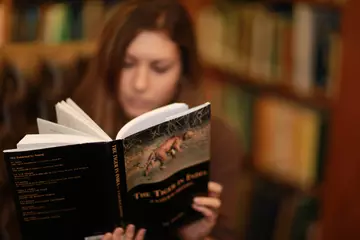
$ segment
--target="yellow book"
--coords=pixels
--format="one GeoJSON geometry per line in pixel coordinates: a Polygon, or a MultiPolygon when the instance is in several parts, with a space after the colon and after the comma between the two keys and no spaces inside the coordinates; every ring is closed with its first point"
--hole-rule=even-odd
{"type": "Polygon", "coordinates": [[[263,98],[258,100],[255,112],[255,147],[254,154],[255,164],[258,170],[269,174],[275,178],[296,186],[300,188],[307,189],[315,183],[317,176],[317,164],[319,152],[320,136],[320,128],[321,120],[319,114],[314,110],[298,106],[277,98],[263,98]]]}
{"type": "Polygon", "coordinates": [[[298,178],[299,183],[301,187],[306,188],[312,187],[316,180],[318,155],[320,131],[320,119],[316,112],[310,109],[304,109],[306,108],[300,110],[299,119],[299,129],[301,129],[298,136],[300,145],[299,146],[297,168],[298,170],[296,175],[298,178]]]}

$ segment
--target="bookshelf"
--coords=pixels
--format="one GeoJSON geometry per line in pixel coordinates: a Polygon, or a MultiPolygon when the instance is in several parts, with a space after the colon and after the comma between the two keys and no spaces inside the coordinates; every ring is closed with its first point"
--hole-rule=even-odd
{"type": "MultiPolygon", "coordinates": [[[[359,21],[360,2],[356,1],[322,1],[300,0],[269,0],[259,2],[268,4],[289,3],[305,3],[315,7],[338,11],[342,15],[340,29],[340,35],[342,44],[341,55],[341,60],[338,64],[339,68],[339,82],[336,88],[336,92],[329,96],[323,92],[315,92],[308,94],[300,94],[291,87],[264,82],[261,78],[251,77],[246,74],[231,72],[221,64],[207,66],[204,71],[210,76],[220,81],[230,82],[233,87],[237,86],[253,93],[259,98],[265,95],[270,95],[293,101],[303,106],[324,111],[328,119],[329,127],[327,131],[327,146],[324,158],[324,179],[304,194],[314,196],[320,201],[320,214],[316,223],[317,231],[312,239],[355,239],[360,238],[360,231],[355,223],[360,217],[359,195],[354,187],[356,182],[360,180],[359,168],[360,164],[358,160],[360,156],[356,143],[359,142],[360,134],[359,124],[360,112],[355,106],[355,102],[359,101],[357,90],[359,84],[355,79],[360,73],[356,63],[360,55],[360,49],[356,43],[360,38],[360,32],[350,23],[359,21]]],[[[297,189],[297,187],[280,180],[278,176],[271,175],[251,166],[256,175],[275,184],[286,185],[292,189],[297,189]]],[[[254,161],[251,156],[251,152],[257,151],[254,145],[250,152],[250,162],[254,161]]],[[[210,5],[204,2],[204,6],[210,5]]]]}
{"type": "MultiPolygon", "coordinates": [[[[257,116],[253,109],[259,99],[274,98],[278,101],[285,101],[292,106],[289,111],[296,112],[298,108],[305,109],[310,109],[319,113],[328,123],[324,161],[324,175],[322,181],[311,187],[304,189],[273,173],[261,170],[256,166],[254,153],[258,148],[255,136],[250,138],[247,149],[246,170],[252,172],[254,177],[272,184],[297,195],[313,197],[320,200],[320,215],[317,220],[319,232],[323,235],[314,239],[333,240],[343,238],[348,239],[360,239],[360,230],[357,223],[360,219],[360,195],[353,186],[360,180],[360,152],[357,145],[360,140],[360,111],[357,107],[360,97],[358,91],[360,84],[356,79],[360,74],[360,67],[358,66],[360,51],[358,44],[360,40],[360,32],[355,24],[360,21],[360,2],[355,0],[259,0],[258,3],[269,5],[284,4],[296,4],[300,3],[341,13],[341,19],[339,35],[341,39],[341,57],[335,63],[338,67],[339,81],[335,87],[336,91],[329,95],[324,89],[303,93],[299,92],[292,85],[269,81],[263,77],[252,76],[243,72],[234,71],[235,67],[228,68],[227,63],[211,62],[204,62],[204,79],[210,79],[219,86],[235,89],[238,93],[251,95],[252,100],[246,110],[241,110],[240,114],[246,112],[252,116],[257,116]]],[[[76,38],[67,37],[63,39],[54,37],[47,42],[40,38],[38,31],[35,39],[31,41],[13,41],[12,30],[14,24],[12,12],[22,4],[13,0],[2,0],[0,4],[0,15],[3,19],[1,23],[0,56],[11,60],[16,63],[25,64],[39,58],[55,59],[68,54],[91,55],[95,48],[94,33],[76,38]]],[[[189,10],[196,23],[198,14],[203,8],[219,1],[205,0],[182,0],[189,10]]],[[[255,117],[247,117],[252,124],[246,126],[250,135],[258,131],[255,117]]],[[[213,84],[206,80],[204,84],[205,91],[213,84]]],[[[242,103],[236,104],[232,103],[232,109],[238,108],[242,103]]],[[[242,4],[242,1],[233,1],[229,4],[242,4]]],[[[233,117],[232,123],[237,122],[233,117]]],[[[106,7],[107,11],[112,7],[106,7]]],[[[242,123],[247,120],[241,119],[242,123]]],[[[250,3],[255,1],[246,1],[250,3]]]]}

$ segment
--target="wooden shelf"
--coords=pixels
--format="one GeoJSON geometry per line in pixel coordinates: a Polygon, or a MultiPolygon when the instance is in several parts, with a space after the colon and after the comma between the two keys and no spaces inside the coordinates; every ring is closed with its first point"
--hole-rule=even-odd
{"type": "Polygon", "coordinates": [[[280,187],[285,190],[289,192],[293,192],[308,196],[314,197],[318,197],[320,196],[321,188],[320,186],[314,186],[308,189],[304,189],[296,185],[291,183],[288,181],[273,174],[253,168],[250,170],[253,174],[255,178],[265,181],[280,187]]]}
{"type": "Polygon", "coordinates": [[[271,95],[286,99],[294,102],[301,105],[320,110],[324,110],[326,111],[330,110],[332,105],[330,98],[326,96],[320,92],[315,92],[311,95],[303,95],[297,92],[289,86],[274,84],[265,83],[256,79],[253,79],[248,77],[242,76],[222,70],[217,67],[207,65],[204,70],[205,78],[208,76],[215,77],[220,80],[226,81],[237,85],[241,87],[262,95],[271,95]]]}
{"type": "Polygon", "coordinates": [[[90,56],[94,51],[96,46],[94,42],[86,41],[78,41],[79,42],[49,43],[34,42],[28,43],[15,43],[3,45],[0,49],[0,57],[4,58],[13,62],[20,66],[26,66],[30,64],[28,63],[33,63],[40,59],[54,59],[65,62],[78,57],[79,55],[90,56]]]}
{"type": "Polygon", "coordinates": [[[73,41],[75,42],[52,43],[33,42],[23,43],[11,43],[3,45],[0,49],[0,53],[18,54],[20,55],[30,53],[43,54],[41,53],[57,52],[71,50],[77,50],[85,52],[90,53],[94,50],[95,44],[94,42],[86,41],[73,41]]]}
{"type": "Polygon", "coordinates": [[[342,9],[348,0],[259,0],[260,2],[267,3],[290,3],[288,4],[295,3],[306,3],[316,6],[334,9],[342,9]]]}

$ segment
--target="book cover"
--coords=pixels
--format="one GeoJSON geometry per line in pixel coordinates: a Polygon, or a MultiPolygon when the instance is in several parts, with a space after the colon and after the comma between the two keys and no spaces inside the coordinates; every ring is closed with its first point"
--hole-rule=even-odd
{"type": "Polygon", "coordinates": [[[192,113],[171,120],[148,129],[124,139],[123,144],[126,176],[127,208],[129,212],[124,214],[130,218],[125,219],[130,222],[136,222],[138,226],[159,228],[156,225],[168,226],[179,223],[186,219],[188,220],[199,217],[192,209],[191,206],[194,196],[200,194],[207,194],[206,187],[209,180],[210,138],[210,110],[209,106],[192,113]],[[190,218],[186,217],[189,214],[190,218]]]}
{"type": "Polygon", "coordinates": [[[4,150],[4,157],[11,183],[23,239],[99,239],[104,233],[113,231],[115,227],[132,223],[138,228],[143,227],[153,234],[159,234],[203,217],[191,208],[194,196],[207,195],[207,186],[209,179],[211,111],[209,103],[190,109],[185,105],[177,104],[158,109],[131,121],[120,130],[116,139],[110,140],[75,103],[69,101],[56,106],[58,121],[64,124],[54,123],[38,119],[39,134],[27,135],[17,144],[17,149],[4,150]]]}

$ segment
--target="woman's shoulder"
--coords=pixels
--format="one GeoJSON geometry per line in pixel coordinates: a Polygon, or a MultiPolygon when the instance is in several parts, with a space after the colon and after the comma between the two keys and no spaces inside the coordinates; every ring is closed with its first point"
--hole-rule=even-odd
{"type": "Polygon", "coordinates": [[[217,116],[212,115],[211,118],[211,128],[212,134],[217,133],[226,133],[233,134],[234,132],[233,126],[232,128],[226,121],[221,118],[217,116]]]}
{"type": "Polygon", "coordinates": [[[213,230],[212,235],[215,239],[231,240],[239,239],[237,231],[238,211],[237,211],[239,199],[238,183],[241,173],[243,154],[241,141],[236,133],[236,131],[230,124],[218,117],[212,115],[211,124],[211,149],[210,172],[210,176],[211,180],[219,183],[223,186],[223,190],[221,198],[222,202],[222,206],[220,210],[219,217],[216,225],[213,230]]]}

